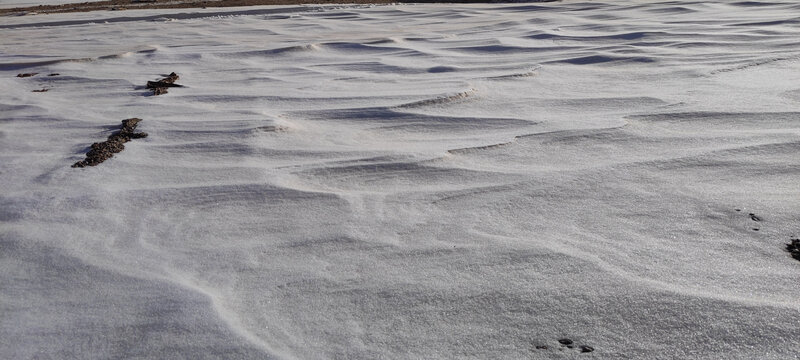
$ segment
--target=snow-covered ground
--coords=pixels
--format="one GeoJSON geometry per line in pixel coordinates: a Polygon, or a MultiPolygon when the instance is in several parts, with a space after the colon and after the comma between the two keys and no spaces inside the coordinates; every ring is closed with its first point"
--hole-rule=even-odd
{"type": "Polygon", "coordinates": [[[533,4],[283,7],[105,12],[3,18],[0,29],[0,359],[182,358],[279,359],[475,358],[788,359],[800,354],[800,265],[783,248],[800,229],[800,6],[795,1],[735,2],[721,1],[650,3],[624,1],[533,4]],[[124,151],[97,167],[71,168],[93,142],[103,141],[125,118],[142,118],[139,128],[150,136],[127,143],[124,151]],[[176,71],[183,86],[161,96],[145,96],[144,83],[176,71]],[[557,343],[565,337],[574,341],[574,349],[557,343]],[[582,344],[595,350],[580,354],[582,344]]]}

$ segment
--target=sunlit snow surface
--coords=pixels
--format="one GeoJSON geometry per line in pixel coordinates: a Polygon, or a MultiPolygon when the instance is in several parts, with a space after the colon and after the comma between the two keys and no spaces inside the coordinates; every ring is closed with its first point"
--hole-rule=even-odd
{"type": "Polygon", "coordinates": [[[276,359],[480,358],[789,359],[800,353],[800,264],[783,249],[800,231],[800,6],[793,2],[564,2],[546,4],[426,5],[362,7],[276,7],[108,12],[3,18],[0,27],[0,359],[187,358],[276,359]],[[127,117],[143,118],[138,128],[150,136],[126,143],[125,150],[97,167],[73,169],[91,143],[102,141],[127,117]],[[184,86],[161,96],[148,96],[142,85],[174,70],[184,86]],[[591,354],[558,345],[561,337],[595,348],[591,354]],[[17,78],[22,72],[39,72],[35,77],[17,78]]]}

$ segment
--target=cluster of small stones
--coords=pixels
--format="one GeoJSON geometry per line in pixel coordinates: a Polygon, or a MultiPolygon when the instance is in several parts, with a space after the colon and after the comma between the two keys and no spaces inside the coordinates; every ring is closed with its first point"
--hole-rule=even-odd
{"type": "MultiPolygon", "coordinates": [[[[17,77],[22,78],[33,77],[40,73],[34,72],[31,73],[20,73],[16,75],[17,77]]],[[[38,89],[32,90],[32,92],[41,93],[49,91],[51,89],[45,88],[41,88],[43,89],[38,89]]],[[[57,76],[61,74],[56,73],[52,73],[46,76],[57,76]]]]}
{"type": "MultiPolygon", "coordinates": [[[[24,78],[28,77],[32,77],[40,73],[36,72],[33,72],[31,73],[20,73],[15,76],[17,77],[24,78]]],[[[58,73],[51,73],[46,76],[56,76],[61,75],[58,73]]]]}
{"type": "MultiPolygon", "coordinates": [[[[574,341],[568,338],[563,338],[558,340],[561,348],[558,350],[563,350],[564,348],[573,349],[576,347],[574,341]]],[[[593,347],[586,345],[580,345],[578,347],[582,353],[587,353],[592,352],[595,350],[593,347]]],[[[536,345],[535,348],[539,350],[548,350],[550,347],[547,345],[536,345]]]]}
{"type": "Polygon", "coordinates": [[[86,155],[86,159],[75,163],[71,166],[74,168],[89,166],[95,166],[112,157],[114,153],[120,153],[124,148],[124,143],[134,139],[147,137],[147,133],[139,132],[134,132],[137,125],[142,119],[136,118],[131,118],[122,121],[122,126],[121,130],[110,135],[106,141],[92,144],[91,149],[86,155]]]}
{"type": "Polygon", "coordinates": [[[160,95],[168,93],[168,87],[182,87],[182,85],[176,84],[174,83],[180,78],[174,71],[165,77],[157,81],[148,81],[145,87],[153,92],[153,95],[160,95]]]}
{"type": "MultiPolygon", "coordinates": [[[[762,220],[762,218],[754,213],[749,213],[748,215],[751,220],[755,222],[761,222],[762,220]]],[[[760,228],[758,227],[752,227],[751,229],[754,231],[760,231],[760,228]]],[[[739,212],[743,211],[739,208],[735,208],[734,210],[738,212],[739,212]]]]}

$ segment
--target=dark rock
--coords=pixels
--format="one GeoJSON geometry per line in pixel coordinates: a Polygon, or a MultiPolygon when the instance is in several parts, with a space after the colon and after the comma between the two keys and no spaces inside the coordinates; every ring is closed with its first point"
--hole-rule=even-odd
{"type": "Polygon", "coordinates": [[[580,345],[580,349],[582,353],[586,353],[593,352],[594,350],[594,348],[590,346],[586,345],[582,345],[581,347],[580,345]]]}
{"type": "Polygon", "coordinates": [[[153,95],[160,95],[168,93],[168,91],[166,87],[160,87],[151,89],[153,91],[153,95]]]}
{"type": "Polygon", "coordinates": [[[175,83],[180,77],[174,72],[173,72],[161,79],[156,81],[148,81],[145,87],[153,91],[153,95],[160,95],[168,93],[167,88],[172,87],[181,87],[183,86],[175,83]]]}
{"type": "Polygon", "coordinates": [[[157,88],[178,87],[182,87],[182,85],[176,84],[170,82],[160,81],[148,81],[146,85],[146,88],[151,89],[157,88]]]}
{"type": "Polygon", "coordinates": [[[36,72],[32,73],[21,73],[16,76],[22,78],[28,77],[31,77],[36,75],[39,73],[35,73],[36,72]]]}
{"type": "Polygon", "coordinates": [[[793,258],[797,260],[800,260],[800,238],[790,238],[790,243],[786,244],[786,251],[790,253],[793,258]]]}
{"type": "Polygon", "coordinates": [[[171,73],[161,80],[161,81],[171,83],[173,83],[179,79],[179,77],[175,72],[171,72],[171,73]]]}
{"type": "Polygon", "coordinates": [[[148,135],[142,132],[136,133],[134,130],[141,119],[137,118],[131,118],[122,121],[122,126],[121,130],[110,135],[105,142],[97,143],[93,143],[86,155],[86,159],[72,164],[72,168],[90,166],[95,166],[112,157],[114,153],[121,152],[124,148],[124,143],[132,139],[143,138],[148,135]]]}
{"type": "Polygon", "coordinates": [[[558,342],[563,345],[572,345],[573,343],[573,341],[571,339],[567,338],[561,338],[563,339],[559,339],[558,342]]]}
{"type": "Polygon", "coordinates": [[[256,131],[267,132],[279,132],[288,131],[288,128],[283,126],[277,125],[266,125],[268,126],[263,126],[255,128],[256,131]]]}

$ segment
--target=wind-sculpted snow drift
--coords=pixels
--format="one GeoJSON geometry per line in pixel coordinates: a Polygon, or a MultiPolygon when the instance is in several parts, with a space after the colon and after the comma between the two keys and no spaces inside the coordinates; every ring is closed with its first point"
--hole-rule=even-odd
{"type": "Polygon", "coordinates": [[[800,354],[800,267],[790,247],[800,232],[800,33],[797,2],[563,2],[540,4],[352,6],[128,11],[4,18],[0,38],[0,222],[0,359],[190,358],[275,359],[475,358],[788,359],[800,354]],[[109,119],[144,118],[137,129],[149,133],[97,167],[69,168],[83,157],[87,144],[105,140],[116,128],[109,119]],[[159,96],[143,96],[141,85],[171,71],[181,74],[182,89],[159,96]]]}

